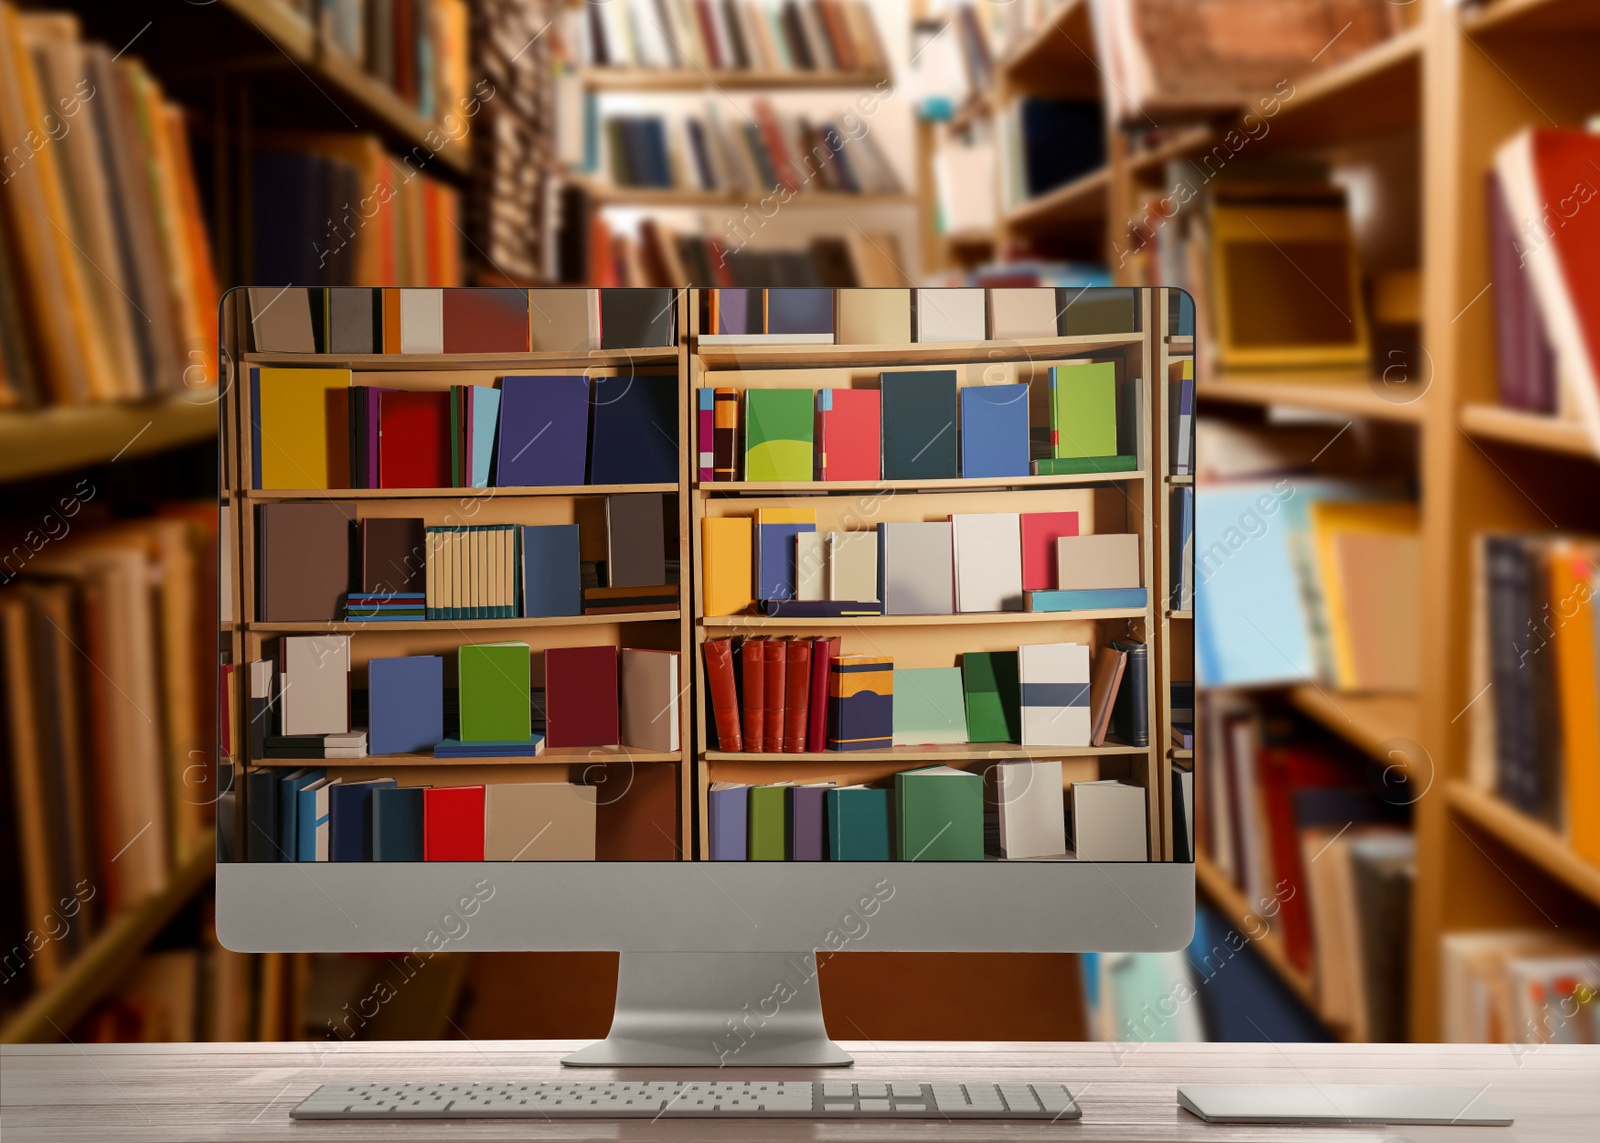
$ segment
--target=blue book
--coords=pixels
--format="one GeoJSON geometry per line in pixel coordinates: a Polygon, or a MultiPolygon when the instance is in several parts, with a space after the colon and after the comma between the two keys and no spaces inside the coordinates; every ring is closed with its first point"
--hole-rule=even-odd
{"type": "Polygon", "coordinates": [[[521,527],[521,544],[522,616],[529,617],[576,616],[582,614],[582,596],[578,524],[557,525],[525,525],[521,527]]]}
{"type": "Polygon", "coordinates": [[[372,794],[372,826],[373,848],[372,861],[423,861],[423,787],[393,787],[376,788],[372,794]]]}
{"type": "Polygon", "coordinates": [[[1209,908],[1196,907],[1194,936],[1186,955],[1205,1002],[1202,1006],[1207,1039],[1219,1042],[1332,1042],[1334,1038],[1320,1019],[1289,989],[1250,944],[1232,939],[1226,922],[1209,908]]]}
{"type": "Polygon", "coordinates": [[[578,486],[585,483],[587,461],[589,382],[584,376],[507,376],[503,377],[495,472],[496,487],[578,486]]]}
{"type": "Polygon", "coordinates": [[[369,696],[368,751],[372,756],[425,752],[444,737],[443,697],[443,657],[434,655],[371,659],[369,663],[369,696]]]}
{"type": "Polygon", "coordinates": [[[742,861],[747,859],[748,793],[750,788],[740,784],[713,782],[708,792],[709,839],[710,860],[742,861]]]}
{"type": "Polygon", "coordinates": [[[1084,610],[1145,608],[1148,601],[1148,593],[1145,587],[1063,590],[1039,590],[1027,592],[1026,610],[1030,612],[1066,612],[1084,610]]]}
{"type": "Polygon", "coordinates": [[[470,461],[470,486],[476,488],[486,488],[490,486],[491,461],[494,455],[495,434],[498,423],[501,400],[501,390],[487,386],[477,386],[474,391],[472,405],[472,445],[470,461]]]}
{"type": "Polygon", "coordinates": [[[797,549],[795,537],[802,532],[816,532],[816,524],[794,523],[758,524],[756,530],[757,582],[755,596],[757,600],[791,600],[795,598],[797,587],[797,549]]]}
{"type": "Polygon", "coordinates": [[[278,844],[283,860],[292,860],[298,852],[298,801],[299,791],[325,777],[325,770],[317,768],[303,768],[292,772],[279,779],[278,844]]]}
{"type": "Polygon", "coordinates": [[[295,857],[296,861],[313,862],[319,860],[319,850],[323,852],[322,860],[326,860],[326,845],[330,822],[330,801],[331,789],[340,783],[340,779],[320,779],[298,790],[297,796],[297,848],[295,857]]]}
{"type": "Polygon", "coordinates": [[[525,740],[465,741],[452,737],[445,738],[432,749],[435,758],[454,757],[535,757],[543,752],[544,735],[534,734],[525,740]]]}
{"type": "Polygon", "coordinates": [[[342,862],[371,861],[373,857],[371,807],[374,788],[396,785],[393,778],[382,778],[359,782],[340,783],[329,788],[330,825],[329,860],[342,862]]]}
{"type": "Polygon", "coordinates": [[[676,376],[670,375],[646,375],[635,372],[626,376],[596,377],[593,389],[593,446],[589,462],[589,482],[595,484],[676,483],[678,474],[678,421],[676,376]]]}
{"type": "Polygon", "coordinates": [[[834,334],[834,290],[826,288],[769,288],[767,292],[767,333],[772,334],[801,335],[834,334]]]}
{"type": "Polygon", "coordinates": [[[1028,385],[970,385],[960,390],[961,420],[960,432],[961,472],[962,477],[1005,477],[1030,475],[1028,385]]]}

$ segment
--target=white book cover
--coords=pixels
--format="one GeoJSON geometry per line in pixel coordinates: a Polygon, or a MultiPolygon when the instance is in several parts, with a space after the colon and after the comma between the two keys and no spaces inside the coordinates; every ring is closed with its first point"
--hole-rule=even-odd
{"type": "Polygon", "coordinates": [[[1016,513],[977,513],[951,515],[955,557],[956,610],[961,613],[1015,611],[1023,610],[1020,515],[1016,513]]]}
{"type": "Polygon", "coordinates": [[[1072,793],[1074,851],[1080,861],[1148,861],[1145,792],[1142,788],[1112,780],[1073,783],[1072,793]]]}
{"type": "Polygon", "coordinates": [[[802,601],[820,601],[827,598],[827,577],[826,554],[822,532],[801,532],[796,535],[796,599],[802,601]]]}
{"type": "Polygon", "coordinates": [[[620,731],[622,744],[639,749],[672,752],[680,749],[677,717],[680,689],[679,652],[625,648],[620,651],[619,674],[620,731]]]}
{"type": "Polygon", "coordinates": [[[423,289],[407,288],[400,291],[401,333],[401,352],[405,354],[443,354],[443,291],[439,289],[423,289]]]}
{"type": "Polygon", "coordinates": [[[341,734],[349,731],[349,695],[350,641],[347,635],[284,636],[284,684],[282,701],[283,733],[287,735],[310,734],[341,734]]]}
{"type": "Polygon", "coordinates": [[[1140,564],[1139,537],[1136,533],[1108,533],[1057,538],[1058,588],[1062,590],[1084,590],[1140,587],[1142,583],[1140,564]]]}
{"type": "Polygon", "coordinates": [[[874,601],[878,598],[877,536],[871,531],[826,532],[826,562],[829,599],[855,602],[874,601]]]}
{"type": "Polygon", "coordinates": [[[1018,761],[1000,762],[995,768],[995,784],[1000,834],[999,840],[1001,856],[1008,859],[1047,857],[1066,853],[1065,808],[1062,761],[1018,761]]]}
{"type": "Polygon", "coordinates": [[[982,341],[987,338],[985,290],[978,288],[923,288],[916,291],[916,340],[921,343],[982,341]]]}
{"type": "Polygon", "coordinates": [[[1092,735],[1090,697],[1090,650],[1087,644],[1055,643],[1019,647],[1019,677],[1021,696],[1022,742],[1024,746],[1088,746],[1092,735]]]}
{"type": "Polygon", "coordinates": [[[951,523],[946,522],[886,522],[879,526],[882,591],[885,614],[951,614],[954,610],[954,556],[951,523]]]}

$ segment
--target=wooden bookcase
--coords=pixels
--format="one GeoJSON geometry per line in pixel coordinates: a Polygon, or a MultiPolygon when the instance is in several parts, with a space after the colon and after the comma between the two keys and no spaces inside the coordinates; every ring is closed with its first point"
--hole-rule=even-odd
{"type": "Polygon", "coordinates": [[[1075,359],[1116,360],[1122,377],[1138,381],[1141,468],[1134,474],[917,481],[760,483],[692,481],[693,621],[695,687],[695,792],[700,858],[709,857],[706,798],[710,782],[881,782],[899,771],[940,763],[976,771],[1006,758],[1065,758],[1066,781],[1115,777],[1146,788],[1151,860],[1171,860],[1172,840],[1165,718],[1167,687],[1162,518],[1158,508],[1166,450],[1161,386],[1151,386],[1159,353],[1150,291],[1140,294],[1140,333],[1005,342],[886,345],[819,345],[699,346],[700,306],[691,305],[687,406],[702,388],[775,388],[874,387],[879,369],[955,366],[959,384],[1045,383],[1050,365],[1075,359]],[[896,667],[954,667],[963,652],[1014,650],[1021,644],[1071,641],[1100,646],[1112,638],[1133,637],[1149,644],[1149,746],[1035,747],[1001,743],[897,747],[866,751],[772,754],[712,751],[702,646],[707,639],[739,634],[800,634],[841,635],[843,652],[892,656],[896,667]],[[1070,613],[961,613],[950,615],[891,615],[844,619],[788,619],[749,614],[705,617],[700,573],[702,523],[707,517],[748,516],[760,507],[811,507],[820,531],[869,530],[886,521],[942,520],[952,513],[1078,510],[1083,531],[1138,533],[1147,608],[1070,613]]]}

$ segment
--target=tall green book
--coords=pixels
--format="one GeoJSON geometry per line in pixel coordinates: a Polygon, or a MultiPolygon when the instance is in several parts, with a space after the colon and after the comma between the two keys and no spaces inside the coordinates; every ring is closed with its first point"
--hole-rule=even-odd
{"type": "Polygon", "coordinates": [[[826,790],[825,802],[829,859],[836,861],[886,861],[891,859],[891,836],[889,802],[889,792],[885,789],[857,785],[826,790]]]}
{"type": "Polygon", "coordinates": [[[959,744],[970,741],[963,702],[962,674],[958,668],[896,668],[893,673],[895,701],[892,718],[893,745],[959,744]]]}
{"type": "Polygon", "coordinates": [[[897,859],[904,861],[983,861],[983,782],[981,776],[942,765],[897,774],[895,780],[895,800],[897,859]]]}
{"type": "Polygon", "coordinates": [[[459,716],[461,741],[523,741],[531,738],[530,695],[531,652],[528,644],[519,641],[460,646],[458,653],[459,716]]]}
{"type": "Polygon", "coordinates": [[[751,786],[748,793],[749,860],[786,860],[787,836],[785,801],[785,784],[751,786]]]}
{"type": "Polygon", "coordinates": [[[1115,455],[1117,451],[1116,371],[1114,362],[1086,362],[1050,367],[1049,379],[1051,457],[1058,458],[1098,457],[1115,455]]]}
{"type": "Polygon", "coordinates": [[[971,742],[992,742],[1021,743],[1020,692],[1018,654],[1013,652],[963,652],[961,669],[964,693],[968,735],[971,742]]]}
{"type": "Polygon", "coordinates": [[[751,389],[746,391],[745,444],[745,480],[753,482],[809,482],[813,476],[814,391],[809,389],[751,389]]]}

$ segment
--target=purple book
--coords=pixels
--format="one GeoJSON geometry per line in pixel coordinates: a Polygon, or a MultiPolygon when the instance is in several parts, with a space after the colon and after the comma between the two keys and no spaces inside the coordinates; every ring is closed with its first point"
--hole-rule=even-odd
{"type": "Polygon", "coordinates": [[[1491,235],[1491,258],[1496,285],[1495,316],[1500,398],[1503,405],[1531,412],[1554,414],[1558,405],[1556,359],[1527,269],[1523,266],[1513,222],[1496,173],[1491,171],[1488,177],[1488,201],[1491,235]]]}
{"type": "Polygon", "coordinates": [[[827,848],[825,830],[825,802],[828,786],[794,786],[787,789],[789,861],[820,861],[826,858],[827,848]]]}
{"type": "Polygon", "coordinates": [[[709,387],[698,389],[697,416],[697,432],[699,480],[703,485],[714,481],[714,402],[715,390],[709,387]]]}
{"type": "Polygon", "coordinates": [[[574,486],[586,484],[589,384],[584,376],[507,376],[502,379],[502,395],[495,485],[503,487],[574,486]]]}
{"type": "Polygon", "coordinates": [[[713,782],[708,791],[710,860],[747,861],[748,787],[744,785],[713,782]]]}

